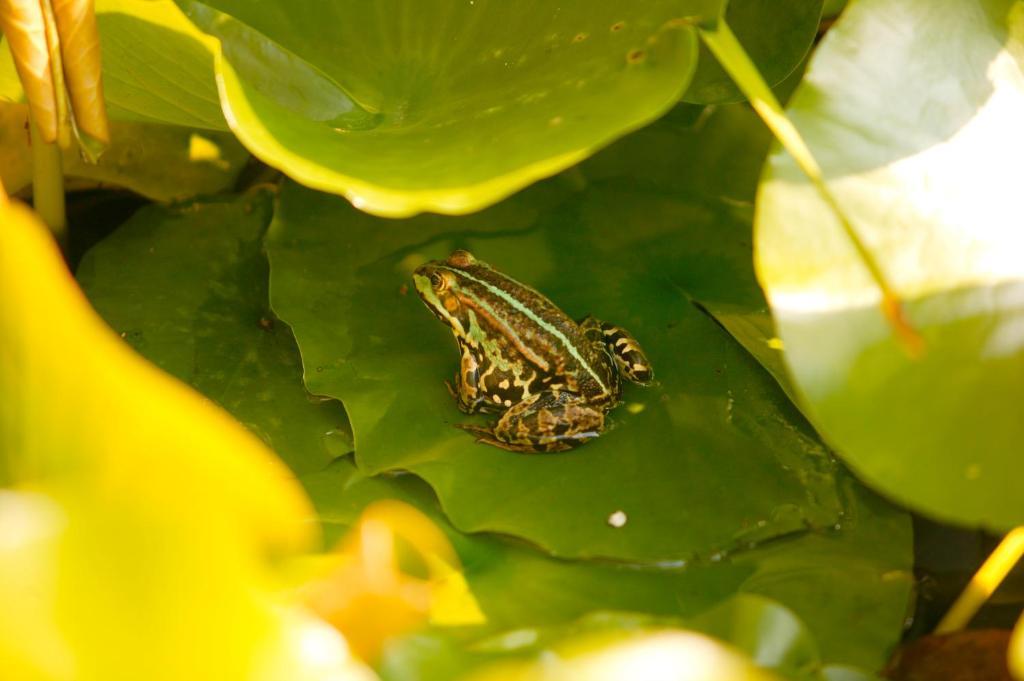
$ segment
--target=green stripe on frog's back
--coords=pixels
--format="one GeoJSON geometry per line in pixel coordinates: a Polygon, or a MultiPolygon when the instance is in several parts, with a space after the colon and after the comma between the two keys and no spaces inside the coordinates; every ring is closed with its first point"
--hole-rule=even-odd
{"type": "MultiPolygon", "coordinates": [[[[537,327],[541,329],[555,339],[587,372],[602,390],[608,392],[609,388],[579,350],[561,330],[533,310],[524,302],[501,287],[469,273],[463,269],[454,268],[442,265],[438,267],[475,284],[502,301],[521,314],[525,316],[537,327]]],[[[511,287],[531,292],[533,296],[548,303],[555,312],[559,309],[530,288],[492,270],[492,276],[500,277],[508,282],[511,287]]]]}

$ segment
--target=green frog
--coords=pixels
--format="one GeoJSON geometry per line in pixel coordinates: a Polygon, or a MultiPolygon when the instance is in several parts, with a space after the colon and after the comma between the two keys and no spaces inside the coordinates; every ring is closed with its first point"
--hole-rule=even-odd
{"type": "Polygon", "coordinates": [[[424,304],[453,332],[461,355],[460,367],[448,388],[463,413],[501,413],[497,421],[489,427],[459,425],[477,436],[477,441],[514,451],[537,452],[562,452],[597,437],[605,426],[605,414],[619,402],[622,378],[643,385],[653,381],[652,367],[635,339],[627,331],[589,316],[575,322],[541,293],[491,268],[464,250],[456,250],[445,260],[431,261],[414,271],[415,286],[424,304]]]}

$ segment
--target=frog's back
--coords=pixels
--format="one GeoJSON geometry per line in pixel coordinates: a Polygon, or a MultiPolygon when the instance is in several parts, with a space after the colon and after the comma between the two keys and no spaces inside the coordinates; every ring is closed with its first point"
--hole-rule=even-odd
{"type": "Polygon", "coordinates": [[[548,298],[535,289],[494,270],[482,262],[451,269],[463,280],[461,288],[478,312],[482,313],[500,334],[509,336],[515,347],[529,348],[546,361],[542,363],[546,371],[553,371],[557,365],[568,369],[575,368],[576,359],[571,352],[567,352],[567,346],[577,347],[580,341],[578,325],[548,298]]]}

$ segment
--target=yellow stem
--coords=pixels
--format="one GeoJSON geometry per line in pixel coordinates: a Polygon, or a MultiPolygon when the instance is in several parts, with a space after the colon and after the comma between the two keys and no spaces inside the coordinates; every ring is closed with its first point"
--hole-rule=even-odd
{"type": "Polygon", "coordinates": [[[935,634],[945,634],[963,629],[992,594],[1024,553],[1024,527],[1018,527],[1010,531],[982,565],[953,605],[935,629],[935,634]]]}
{"type": "Polygon", "coordinates": [[[33,207],[50,229],[62,247],[66,245],[67,232],[61,151],[57,143],[49,144],[43,141],[34,119],[30,114],[30,134],[32,161],[33,189],[33,207]]]}

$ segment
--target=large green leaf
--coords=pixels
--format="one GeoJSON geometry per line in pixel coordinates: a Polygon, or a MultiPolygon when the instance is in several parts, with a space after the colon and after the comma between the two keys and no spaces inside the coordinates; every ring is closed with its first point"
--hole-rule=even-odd
{"type": "MultiPolygon", "coordinates": [[[[182,14],[172,0],[96,0],[97,23],[101,41],[104,92],[109,114],[114,119],[170,124],[201,129],[226,130],[227,126],[221,113],[213,71],[214,41],[196,29],[182,14]]],[[[24,95],[6,44],[0,52],[0,99],[15,102],[23,101],[24,95]]]]}
{"type": "Polygon", "coordinates": [[[1024,266],[1017,169],[1024,157],[1024,5],[1006,0],[864,0],[850,5],[819,49],[788,111],[820,162],[832,191],[897,293],[904,298],[907,317],[924,338],[923,352],[914,357],[895,339],[880,310],[878,289],[831,211],[784,152],[773,153],[763,179],[758,210],[757,251],[759,274],[768,292],[786,350],[786,356],[812,421],[853,467],[872,484],[897,499],[942,519],[1002,527],[1024,523],[1024,496],[1020,492],[1019,451],[1024,432],[1020,411],[1024,373],[1024,266]]]}
{"type": "MultiPolygon", "coordinates": [[[[729,0],[725,17],[726,21],[738,38],[766,81],[773,86],[779,84],[795,69],[812,45],[822,14],[822,0],[729,0]]],[[[732,80],[703,43],[700,45],[698,68],[683,98],[686,102],[719,103],[744,99],[732,80]]]]}
{"type": "MultiPolygon", "coordinates": [[[[856,665],[871,669],[879,668],[898,639],[912,583],[910,519],[847,477],[843,483],[847,514],[840,528],[780,540],[722,560],[679,567],[645,567],[601,561],[567,561],[550,558],[519,542],[488,534],[463,535],[446,522],[429,487],[413,475],[366,477],[347,458],[334,462],[327,470],[302,477],[323,523],[328,541],[333,541],[352,525],[363,508],[380,498],[399,499],[424,511],[445,530],[463,562],[468,583],[487,620],[484,626],[452,633],[437,631],[411,638],[391,650],[392,664],[437,669],[435,678],[452,678],[444,673],[445,664],[460,666],[476,661],[470,650],[514,648],[513,642],[538,642],[543,627],[559,627],[595,610],[628,610],[657,616],[686,618],[689,625],[738,643],[742,632],[750,642],[757,638],[749,626],[743,631],[728,610],[708,610],[741,593],[769,597],[791,608],[811,629],[823,663],[856,665]]],[[[789,667],[803,667],[808,654],[787,657],[789,667]]]]}
{"type": "Polygon", "coordinates": [[[294,327],[310,391],[343,400],[353,423],[358,464],[368,472],[407,468],[428,479],[459,529],[500,531],[525,537],[562,556],[606,556],[650,561],[691,559],[812,526],[831,525],[839,512],[829,455],[772,380],[714,321],[691,303],[689,291],[699,289],[709,302],[764,307],[751,272],[749,212],[728,197],[750,195],[767,142],[755,117],[735,106],[695,130],[679,130],[685,112],[631,137],[574,173],[531,189],[484,212],[460,218],[423,216],[396,224],[361,213],[340,199],[286,184],[268,238],[272,307],[294,327]],[[450,335],[409,291],[411,270],[426,259],[443,257],[459,246],[543,291],[576,318],[590,313],[630,328],[650,355],[659,384],[647,389],[628,386],[624,406],[611,414],[615,427],[579,450],[555,456],[521,456],[481,445],[452,425],[465,420],[442,385],[456,367],[457,354],[450,335]],[[625,527],[611,528],[606,519],[620,509],[629,517],[625,527]]]}
{"type": "Polygon", "coordinates": [[[508,3],[493,0],[365,3],[351,1],[283,0],[255,3],[244,0],[180,1],[192,18],[223,43],[217,65],[222,102],[233,130],[254,154],[306,185],[345,195],[363,210],[401,217],[426,210],[459,214],[476,210],[574,163],[619,136],[656,118],[681,97],[696,66],[696,21],[717,19],[722,0],[665,0],[625,5],[616,2],[508,3]]]}
{"type": "Polygon", "coordinates": [[[262,237],[271,215],[271,199],[265,192],[180,205],[176,208],[146,207],[84,256],[77,275],[92,304],[113,328],[143,355],[224,407],[271,446],[297,473],[321,469],[333,458],[352,450],[345,412],[335,401],[324,402],[306,394],[301,381],[301,369],[291,331],[268,312],[266,263],[261,246],[262,237]]]}

